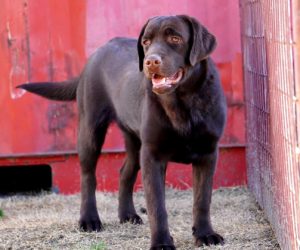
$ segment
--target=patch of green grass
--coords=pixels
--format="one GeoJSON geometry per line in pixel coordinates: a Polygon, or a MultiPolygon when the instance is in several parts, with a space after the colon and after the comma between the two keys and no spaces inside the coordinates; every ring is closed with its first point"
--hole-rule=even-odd
{"type": "Polygon", "coordinates": [[[93,244],[90,249],[91,250],[106,250],[107,249],[105,243],[101,241],[99,243],[95,244],[93,244]]]}
{"type": "Polygon", "coordinates": [[[0,209],[0,219],[4,217],[4,213],[2,209],[0,209]]]}

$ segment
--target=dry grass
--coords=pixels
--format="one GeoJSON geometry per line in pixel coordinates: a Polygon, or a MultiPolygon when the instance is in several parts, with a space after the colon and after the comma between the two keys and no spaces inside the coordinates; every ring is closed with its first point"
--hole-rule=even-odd
{"type": "MultiPolygon", "coordinates": [[[[117,215],[117,194],[105,193],[97,193],[98,209],[106,230],[100,233],[86,233],[78,231],[77,222],[79,211],[80,199],[79,195],[66,196],[53,194],[46,194],[35,196],[16,196],[5,198],[0,198],[0,208],[4,214],[0,221],[0,249],[86,249],[95,250],[114,249],[118,250],[123,249],[148,249],[150,241],[149,226],[146,214],[141,216],[146,224],[137,226],[129,224],[119,225],[117,215]]],[[[268,223],[264,218],[263,212],[259,209],[254,200],[245,188],[235,188],[231,189],[220,189],[214,192],[212,208],[212,219],[215,229],[226,238],[225,246],[205,247],[201,249],[279,249],[276,239],[268,223]]],[[[167,190],[167,201],[170,229],[178,249],[194,249],[191,231],[191,224],[192,218],[191,214],[192,196],[191,191],[167,190]]],[[[144,195],[140,192],[135,194],[135,199],[137,210],[145,206],[144,195]]]]}

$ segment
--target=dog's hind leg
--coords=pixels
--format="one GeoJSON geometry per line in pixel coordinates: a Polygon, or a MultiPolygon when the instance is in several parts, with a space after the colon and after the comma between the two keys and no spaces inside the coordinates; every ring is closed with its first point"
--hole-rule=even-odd
{"type": "Polygon", "coordinates": [[[120,170],[119,193],[119,207],[118,211],[119,215],[120,223],[130,222],[134,224],[142,224],[143,222],[142,220],[136,212],[133,201],[133,192],[134,184],[136,180],[138,172],[140,168],[139,161],[139,152],[141,144],[138,138],[131,134],[124,132],[125,143],[127,154],[124,164],[120,170]]]}
{"type": "Polygon", "coordinates": [[[87,119],[83,113],[80,117],[78,140],[78,150],[81,167],[81,204],[79,225],[82,230],[87,231],[98,231],[102,230],[102,225],[97,211],[96,200],[95,192],[97,183],[96,182],[96,167],[98,158],[101,152],[101,149],[104,141],[107,128],[109,124],[109,119],[105,111],[102,111],[100,119],[96,120],[96,116],[92,119],[87,119]]]}

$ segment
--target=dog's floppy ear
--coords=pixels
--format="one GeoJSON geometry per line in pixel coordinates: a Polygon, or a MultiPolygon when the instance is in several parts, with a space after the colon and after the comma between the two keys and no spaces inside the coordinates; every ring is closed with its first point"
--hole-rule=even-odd
{"type": "Polygon", "coordinates": [[[145,55],[144,52],[143,47],[141,43],[142,43],[142,38],[144,34],[145,29],[149,21],[149,19],[146,24],[143,26],[138,39],[137,45],[139,61],[139,67],[140,71],[143,71],[143,63],[145,55]]]}
{"type": "Polygon", "coordinates": [[[213,35],[203,26],[195,19],[191,17],[185,15],[181,15],[178,17],[180,17],[186,21],[190,27],[191,33],[190,44],[189,57],[189,61],[192,66],[193,66],[198,62],[208,57],[213,51],[216,47],[216,45],[217,45],[215,36],[213,35]]]}

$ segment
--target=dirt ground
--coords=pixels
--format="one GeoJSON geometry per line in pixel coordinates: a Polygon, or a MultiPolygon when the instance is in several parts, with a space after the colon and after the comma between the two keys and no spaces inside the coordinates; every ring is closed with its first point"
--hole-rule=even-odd
{"type": "MultiPolygon", "coordinates": [[[[117,216],[117,195],[110,193],[97,193],[98,209],[106,230],[99,233],[86,233],[78,231],[77,222],[79,214],[80,196],[76,195],[66,196],[46,193],[38,196],[17,196],[0,198],[0,205],[3,215],[0,219],[0,249],[84,249],[95,250],[114,249],[118,250],[123,249],[130,250],[149,249],[150,240],[149,225],[146,214],[141,215],[145,223],[144,225],[119,224],[117,216]]],[[[245,188],[231,188],[229,189],[221,189],[214,191],[211,211],[213,224],[217,232],[223,235],[226,241],[224,246],[205,247],[197,249],[253,249],[257,250],[272,249],[280,249],[268,222],[265,220],[263,212],[257,206],[253,198],[245,188]]],[[[192,200],[192,192],[168,189],[166,195],[170,229],[178,249],[194,249],[191,228],[192,216],[191,212],[192,200]]],[[[142,192],[137,192],[135,197],[137,211],[146,206],[142,192]]]]}

